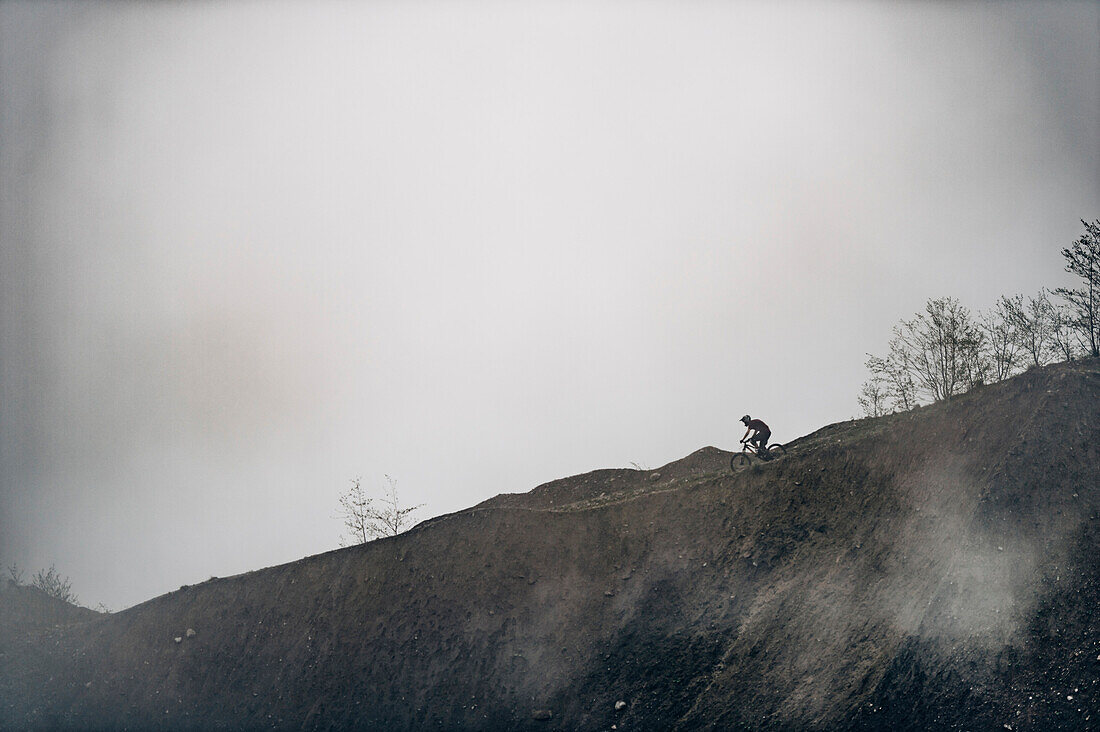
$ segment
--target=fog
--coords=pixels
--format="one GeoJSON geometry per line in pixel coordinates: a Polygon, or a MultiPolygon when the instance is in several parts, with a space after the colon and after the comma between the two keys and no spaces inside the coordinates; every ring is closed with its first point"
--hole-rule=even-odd
{"type": "Polygon", "coordinates": [[[1093,3],[233,3],[7,3],[0,8],[0,559],[32,570],[55,563],[85,604],[119,609],[185,584],[287,561],[338,547],[337,497],[357,475],[377,490],[388,473],[423,519],[583,470],[637,464],[655,467],[706,445],[736,445],[744,412],[766,419],[780,442],[854,415],[867,352],[883,352],[893,324],[944,294],[980,310],[1004,294],[1068,284],[1059,254],[1100,211],[1100,8],[1093,3]]]}

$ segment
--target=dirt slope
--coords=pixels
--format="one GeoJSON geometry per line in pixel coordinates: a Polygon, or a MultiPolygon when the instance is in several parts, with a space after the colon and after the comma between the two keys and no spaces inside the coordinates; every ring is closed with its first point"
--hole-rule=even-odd
{"type": "Polygon", "coordinates": [[[98,612],[64,602],[33,586],[19,585],[9,580],[0,580],[0,725],[20,728],[20,717],[12,717],[17,701],[22,708],[37,704],[39,690],[47,685],[57,663],[56,647],[51,647],[53,633],[62,628],[87,622],[101,616],[98,612]]]}
{"type": "Polygon", "coordinates": [[[466,511],[433,520],[402,536],[179,590],[117,614],[33,632],[39,656],[0,666],[0,726],[156,729],[641,729],[1100,729],[1100,389],[1100,365],[1095,360],[1037,370],[941,404],[890,417],[832,425],[791,444],[787,457],[733,473],[726,453],[710,447],[654,471],[606,470],[549,483],[526,494],[500,496],[466,511]],[[18,680],[32,676],[42,682],[30,692],[18,680]]]}
{"type": "Polygon", "coordinates": [[[56,626],[67,625],[99,617],[100,613],[86,608],[71,604],[55,598],[34,586],[17,584],[10,580],[0,580],[0,639],[9,633],[14,633],[18,630],[23,631],[40,630],[56,626]]]}

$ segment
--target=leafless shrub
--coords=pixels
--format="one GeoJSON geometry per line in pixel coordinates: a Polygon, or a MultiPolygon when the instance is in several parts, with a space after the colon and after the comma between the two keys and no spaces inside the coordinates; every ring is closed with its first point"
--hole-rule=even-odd
{"type": "Polygon", "coordinates": [[[341,537],[341,546],[365,543],[373,538],[368,532],[367,521],[367,513],[371,506],[373,499],[367,496],[361,484],[361,478],[351,479],[351,486],[339,499],[341,510],[340,516],[343,521],[348,534],[341,537]]]}
{"type": "Polygon", "coordinates": [[[14,562],[6,568],[10,581],[17,585],[23,584],[24,570],[15,563],[14,562]]]}
{"type": "Polygon", "coordinates": [[[352,479],[350,488],[339,498],[341,509],[340,516],[348,533],[340,539],[343,546],[365,543],[374,539],[400,534],[412,525],[412,513],[421,508],[423,504],[406,507],[402,506],[398,496],[396,480],[386,475],[386,486],[381,497],[377,499],[367,495],[360,478],[352,479]]]}
{"type": "Polygon", "coordinates": [[[77,604],[77,596],[71,591],[71,580],[67,577],[62,577],[56,570],[55,566],[51,564],[48,570],[40,570],[33,576],[31,584],[52,597],[71,604],[77,604]]]}

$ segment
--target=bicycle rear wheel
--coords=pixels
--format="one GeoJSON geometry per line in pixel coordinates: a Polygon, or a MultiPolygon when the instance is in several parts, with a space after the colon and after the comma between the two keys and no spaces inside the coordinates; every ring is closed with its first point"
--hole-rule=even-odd
{"type": "Polygon", "coordinates": [[[778,443],[774,443],[767,448],[769,453],[771,453],[773,457],[775,457],[786,454],[786,449],[782,444],[778,443]]]}

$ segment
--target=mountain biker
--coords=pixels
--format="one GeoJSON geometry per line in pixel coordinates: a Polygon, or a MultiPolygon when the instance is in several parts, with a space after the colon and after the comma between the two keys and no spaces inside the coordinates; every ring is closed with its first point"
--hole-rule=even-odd
{"type": "Polygon", "coordinates": [[[748,442],[753,444],[757,450],[766,449],[767,442],[771,435],[770,429],[761,419],[753,419],[748,414],[741,418],[742,423],[746,425],[747,429],[745,434],[741,440],[742,445],[748,442]],[[754,433],[751,437],[749,433],[754,433]]]}

